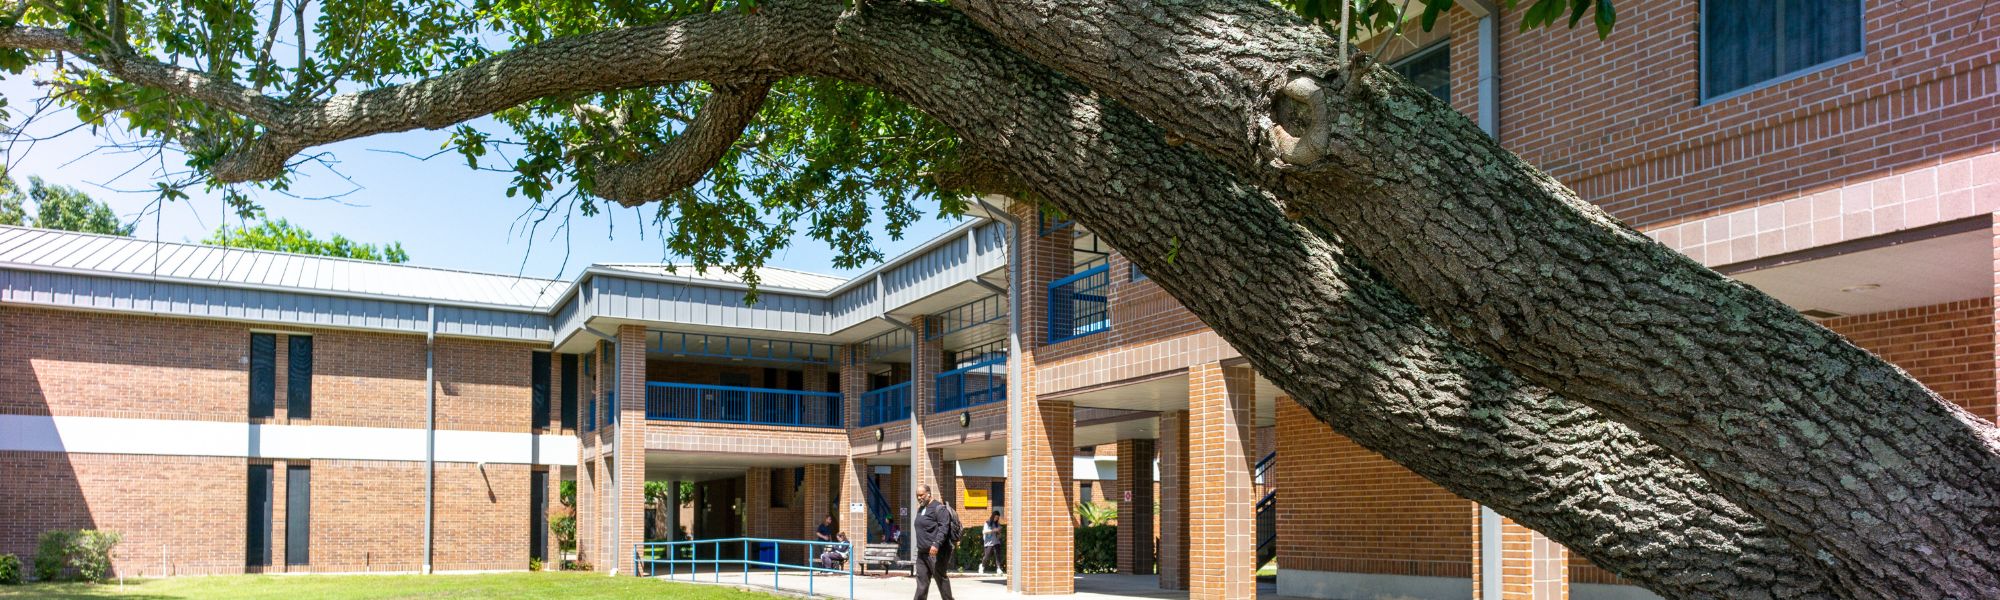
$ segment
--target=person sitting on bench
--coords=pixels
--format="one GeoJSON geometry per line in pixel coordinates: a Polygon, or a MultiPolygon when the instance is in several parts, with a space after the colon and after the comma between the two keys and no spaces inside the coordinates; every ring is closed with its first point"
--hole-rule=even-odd
{"type": "Polygon", "coordinates": [[[838,569],[843,568],[848,557],[847,553],[851,545],[845,532],[837,533],[837,543],[828,546],[819,558],[822,568],[829,569],[838,569]]]}

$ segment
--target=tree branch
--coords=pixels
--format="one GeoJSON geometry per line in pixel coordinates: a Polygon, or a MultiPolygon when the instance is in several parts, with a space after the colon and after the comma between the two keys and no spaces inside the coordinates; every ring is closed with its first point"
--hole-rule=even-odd
{"type": "Polygon", "coordinates": [[[767,98],[771,84],[768,79],[745,83],[715,82],[710,96],[692,121],[665,148],[649,156],[623,163],[597,167],[590,193],[626,206],[637,206],[660,200],[696,183],[730,150],[746,126],[752,122],[767,98]]]}

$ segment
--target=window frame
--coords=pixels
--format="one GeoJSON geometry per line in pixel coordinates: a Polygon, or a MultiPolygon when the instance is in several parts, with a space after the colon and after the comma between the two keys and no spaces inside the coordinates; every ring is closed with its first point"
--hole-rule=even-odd
{"type": "MultiPolygon", "coordinates": [[[[1401,70],[1403,66],[1429,57],[1435,53],[1443,53],[1446,59],[1445,69],[1446,79],[1446,89],[1448,94],[1454,92],[1451,85],[1453,77],[1450,50],[1452,37],[1446,36],[1416,49],[1391,61],[1387,66],[1391,70],[1408,78],[1401,70]]],[[[1439,99],[1449,104],[1454,100],[1448,96],[1439,99]]]]}
{"type": "Polygon", "coordinates": [[[1858,60],[1867,54],[1870,41],[1867,34],[1868,4],[1865,0],[1855,0],[1861,11],[1856,23],[1859,46],[1855,52],[1832,58],[1817,64],[1789,72],[1730,91],[1714,95],[1710,95],[1710,67],[1707,41],[1709,8],[1710,0],[1700,0],[1698,8],[1698,19],[1695,38],[1697,55],[1698,107],[1713,104],[1773,87],[1858,60]]]}
{"type": "Polygon", "coordinates": [[[247,415],[248,419],[262,419],[275,418],[277,401],[276,383],[279,376],[276,366],[278,333],[251,330],[247,349],[248,359],[248,394],[247,415]],[[259,360],[259,354],[266,354],[264,360],[259,360]]]}
{"type": "Polygon", "coordinates": [[[312,411],[316,348],[314,336],[288,333],[285,337],[285,348],[287,363],[284,375],[287,383],[285,401],[287,419],[310,419],[312,411]],[[299,354],[303,346],[303,362],[299,354]]]}

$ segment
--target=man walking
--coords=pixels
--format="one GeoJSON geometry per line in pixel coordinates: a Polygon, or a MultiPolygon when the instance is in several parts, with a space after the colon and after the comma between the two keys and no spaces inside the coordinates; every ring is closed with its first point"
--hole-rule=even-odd
{"type": "Polygon", "coordinates": [[[927,600],[930,584],[934,579],[943,600],[954,600],[948,578],[948,571],[954,556],[954,547],[961,533],[962,526],[952,508],[934,497],[930,486],[926,484],[918,487],[919,512],[916,520],[914,573],[917,584],[915,600],[927,600]]]}

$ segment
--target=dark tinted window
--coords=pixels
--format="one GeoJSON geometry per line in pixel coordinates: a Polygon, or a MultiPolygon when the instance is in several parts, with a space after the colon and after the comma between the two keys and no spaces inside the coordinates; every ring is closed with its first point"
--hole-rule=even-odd
{"type": "Polygon", "coordinates": [[[302,466],[292,466],[287,469],[287,498],[286,565],[309,565],[311,486],[310,469],[302,466]]]}
{"type": "Polygon", "coordinates": [[[252,333],[250,341],[249,409],[249,418],[274,417],[275,403],[275,335],[266,333],[252,333]]]}
{"type": "Polygon", "coordinates": [[[1391,68],[1412,81],[1415,85],[1428,91],[1435,96],[1447,102],[1451,101],[1450,76],[1450,60],[1449,45],[1445,43],[1436,43],[1417,52],[1393,64],[1391,68]]]}
{"type": "Polygon", "coordinates": [[[248,472],[246,519],[246,564],[252,566],[268,566],[271,562],[271,531],[273,484],[273,465],[249,465],[248,472]]]}
{"type": "Polygon", "coordinates": [[[563,428],[575,429],[576,425],[578,405],[578,356],[573,354],[564,354],[561,358],[562,386],[561,399],[561,424],[563,428]]]}
{"type": "Polygon", "coordinates": [[[288,335],[287,395],[288,419],[308,419],[311,415],[313,362],[313,338],[309,336],[288,335]]]}
{"type": "Polygon", "coordinates": [[[549,424],[549,408],[551,376],[550,372],[551,362],[549,353],[537,351],[531,354],[531,426],[535,428],[546,428],[549,424]]]}
{"type": "Polygon", "coordinates": [[[1703,6],[1702,26],[1703,98],[1721,96],[1862,52],[1862,5],[1860,0],[1707,0],[1703,6]]]}

